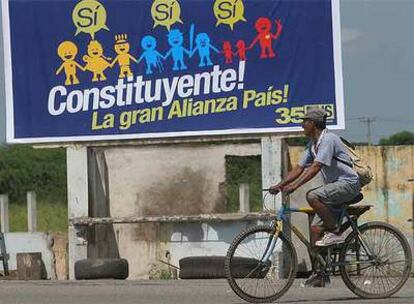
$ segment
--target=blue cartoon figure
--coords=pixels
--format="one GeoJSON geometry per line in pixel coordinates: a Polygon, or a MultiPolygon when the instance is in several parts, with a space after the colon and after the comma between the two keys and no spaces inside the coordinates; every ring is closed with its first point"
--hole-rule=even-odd
{"type": "Polygon", "coordinates": [[[210,41],[210,37],[205,33],[198,33],[195,40],[196,45],[195,49],[192,52],[191,57],[193,56],[196,51],[198,51],[198,52],[200,59],[199,67],[210,66],[213,64],[210,57],[210,49],[211,49],[217,53],[221,52],[218,49],[212,45],[210,41]]]}
{"type": "Polygon", "coordinates": [[[184,37],[183,39],[183,34],[180,30],[176,29],[172,29],[167,36],[168,38],[168,42],[171,47],[170,49],[165,56],[164,59],[167,59],[171,54],[174,62],[173,68],[174,72],[180,69],[183,70],[187,69],[187,67],[184,62],[184,53],[188,55],[188,56],[192,55],[190,51],[183,47],[184,37]]]}
{"type": "Polygon", "coordinates": [[[143,54],[141,56],[138,61],[139,64],[144,57],[146,64],[147,68],[146,70],[146,74],[152,74],[152,69],[158,67],[159,71],[163,71],[163,67],[161,59],[163,59],[163,56],[156,50],[157,42],[155,38],[153,36],[147,35],[142,38],[141,42],[141,46],[144,50],[143,54]]]}

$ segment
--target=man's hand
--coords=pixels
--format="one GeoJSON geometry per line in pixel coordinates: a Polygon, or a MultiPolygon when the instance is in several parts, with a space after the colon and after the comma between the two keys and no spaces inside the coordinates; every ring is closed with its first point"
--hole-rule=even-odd
{"type": "Polygon", "coordinates": [[[278,184],[278,185],[271,186],[269,189],[269,193],[273,194],[274,195],[275,195],[282,191],[282,187],[278,184]]]}
{"type": "Polygon", "coordinates": [[[289,184],[290,185],[288,185],[284,187],[283,186],[282,192],[287,195],[288,195],[294,192],[297,188],[297,186],[289,184]]]}

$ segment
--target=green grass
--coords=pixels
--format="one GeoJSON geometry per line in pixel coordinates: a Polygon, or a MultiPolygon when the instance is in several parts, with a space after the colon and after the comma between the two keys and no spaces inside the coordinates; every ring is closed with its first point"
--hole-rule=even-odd
{"type": "MultiPolygon", "coordinates": [[[[37,231],[42,232],[67,232],[67,208],[66,204],[60,203],[53,203],[42,201],[37,202],[37,231]]],[[[9,204],[9,218],[10,232],[27,232],[27,206],[24,204],[15,203],[17,204],[9,204]]]]}

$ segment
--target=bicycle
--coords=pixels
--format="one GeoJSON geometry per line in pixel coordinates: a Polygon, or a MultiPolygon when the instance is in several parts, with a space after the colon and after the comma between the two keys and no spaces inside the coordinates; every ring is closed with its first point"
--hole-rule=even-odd
{"type": "Polygon", "coordinates": [[[282,296],[291,286],[296,277],[297,261],[296,251],[292,243],[283,230],[285,225],[294,233],[307,248],[311,261],[313,271],[317,271],[325,278],[339,273],[346,286],[356,295],[363,298],[375,299],[389,297],[397,292],[406,282],[410,274],[412,263],[412,254],[407,240],[398,229],[386,223],[380,222],[368,222],[358,227],[357,221],[361,215],[371,209],[372,205],[350,206],[361,201],[363,197],[361,193],[357,198],[349,202],[344,202],[345,207],[339,217],[338,224],[346,220],[340,227],[342,233],[350,232],[343,243],[326,247],[314,247],[306,238],[289,220],[288,215],[297,212],[307,214],[310,223],[315,211],[311,208],[289,208],[287,203],[283,202],[278,212],[273,215],[270,225],[256,225],[241,232],[233,241],[228,250],[225,262],[225,271],[228,282],[235,293],[241,298],[252,303],[273,302],[282,296]]]}

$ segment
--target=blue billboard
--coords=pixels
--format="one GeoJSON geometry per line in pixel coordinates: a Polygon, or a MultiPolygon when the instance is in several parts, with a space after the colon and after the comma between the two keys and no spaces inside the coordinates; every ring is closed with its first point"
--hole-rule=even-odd
{"type": "Polygon", "coordinates": [[[27,1],[10,0],[2,2],[6,82],[7,139],[9,143],[42,143],[216,135],[298,131],[306,108],[314,106],[325,108],[329,115],[329,128],[344,128],[344,115],[340,35],[339,4],[337,0],[290,1],[284,0],[94,0],[69,1],[35,0],[27,1]]]}

